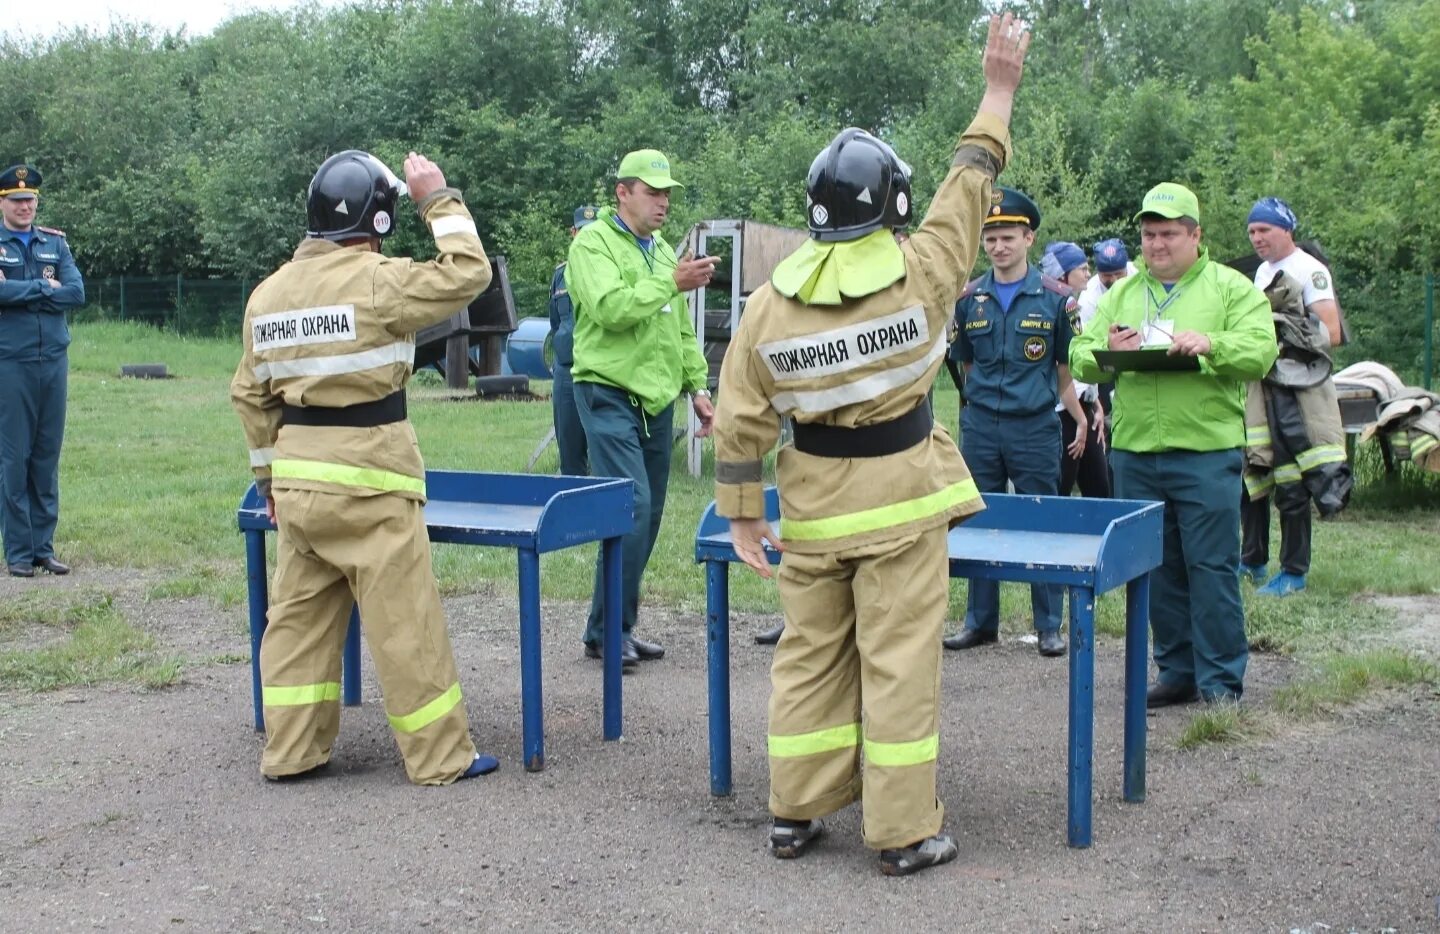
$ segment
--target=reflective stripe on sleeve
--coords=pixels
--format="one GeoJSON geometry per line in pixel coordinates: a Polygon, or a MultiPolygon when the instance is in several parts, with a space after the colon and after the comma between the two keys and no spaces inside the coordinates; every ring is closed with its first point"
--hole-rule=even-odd
{"type": "Polygon", "coordinates": [[[1326,464],[1345,462],[1346,458],[1343,446],[1336,444],[1328,444],[1315,446],[1297,455],[1297,464],[1302,471],[1307,471],[1326,464]]]}
{"type": "Polygon", "coordinates": [[[808,541],[833,539],[872,531],[923,519],[942,513],[956,505],[980,497],[974,481],[967,479],[922,497],[848,514],[814,520],[780,519],[780,537],[784,540],[808,541]]]}
{"type": "Polygon", "coordinates": [[[1244,485],[1249,496],[1253,499],[1263,495],[1267,495],[1273,489],[1275,482],[1273,475],[1269,472],[1262,474],[1244,474],[1244,485]]]}
{"type": "Polygon", "coordinates": [[[757,459],[750,461],[733,462],[716,460],[715,465],[715,475],[717,483],[737,484],[748,483],[759,483],[762,479],[762,461],[757,459]]]}
{"type": "Polygon", "coordinates": [[[459,233],[465,233],[478,238],[478,232],[475,222],[469,217],[455,215],[438,218],[431,223],[432,234],[437,240],[444,236],[459,233]]]}
{"type": "Polygon", "coordinates": [[[912,384],[943,356],[947,347],[946,336],[942,333],[923,357],[902,366],[882,371],[854,381],[825,389],[788,391],[777,393],[772,399],[772,407],[781,415],[794,411],[813,413],[829,412],[847,405],[873,400],[887,392],[912,384]]]}
{"type": "Polygon", "coordinates": [[[938,755],[939,738],[937,733],[919,740],[904,742],[880,742],[865,738],[864,743],[864,752],[867,765],[886,767],[903,767],[934,761],[938,755]]]}
{"type": "Polygon", "coordinates": [[[402,491],[424,494],[426,487],[423,479],[374,468],[366,468],[315,461],[282,458],[274,460],[272,466],[272,480],[293,479],[335,483],[368,488],[389,492],[402,491]]]}
{"type": "Polygon", "coordinates": [[[402,733],[414,733],[445,716],[461,702],[461,690],[458,681],[443,693],[417,710],[407,715],[399,716],[386,713],[393,730],[402,733]]]}
{"type": "Polygon", "coordinates": [[[293,686],[278,686],[266,685],[262,687],[262,705],[274,707],[300,706],[340,700],[341,690],[340,682],[323,682],[314,684],[293,686]]]}
{"type": "Polygon", "coordinates": [[[1274,480],[1278,484],[1288,484],[1300,482],[1302,478],[1301,471],[1298,465],[1294,463],[1290,463],[1276,466],[1273,471],[1274,480]]]}
{"type": "Polygon", "coordinates": [[[289,360],[266,361],[255,364],[254,373],[257,380],[266,381],[278,377],[294,377],[338,375],[359,372],[383,366],[401,363],[413,365],[415,345],[411,342],[400,341],[361,352],[340,355],[307,357],[289,360]]]}
{"type": "Polygon", "coordinates": [[[861,724],[856,722],[805,733],[786,735],[768,735],[768,754],[777,758],[790,758],[806,756],[859,746],[861,734],[861,724]]]}
{"type": "Polygon", "coordinates": [[[1411,459],[1414,460],[1421,457],[1435,447],[1440,443],[1435,437],[1428,435],[1421,435],[1411,446],[1410,451],[1411,459]]]}
{"type": "Polygon", "coordinates": [[[275,450],[272,446],[267,448],[249,449],[250,466],[255,467],[262,467],[270,465],[274,459],[275,455],[275,450]]]}
{"type": "Polygon", "coordinates": [[[1247,426],[1246,431],[1246,445],[1252,447],[1267,446],[1271,444],[1271,434],[1267,426],[1247,426]]]}

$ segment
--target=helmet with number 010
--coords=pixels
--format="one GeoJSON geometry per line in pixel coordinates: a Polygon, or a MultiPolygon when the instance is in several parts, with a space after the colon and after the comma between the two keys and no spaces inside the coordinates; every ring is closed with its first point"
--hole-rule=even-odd
{"type": "Polygon", "coordinates": [[[377,158],[365,151],[347,150],[331,156],[318,169],[309,186],[307,207],[308,225],[307,236],[337,241],[370,236],[383,238],[393,231],[396,208],[399,198],[407,193],[406,185],[377,158]]]}
{"type": "Polygon", "coordinates": [[[853,127],[842,130],[814,160],[807,176],[807,224],[813,238],[824,241],[843,241],[857,239],[878,229],[904,227],[912,220],[911,168],[885,143],[866,131],[853,127]]]}

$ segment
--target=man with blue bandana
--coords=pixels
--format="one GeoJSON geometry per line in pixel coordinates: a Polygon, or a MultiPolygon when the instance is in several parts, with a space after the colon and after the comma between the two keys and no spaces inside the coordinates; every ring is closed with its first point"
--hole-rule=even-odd
{"type": "Polygon", "coordinates": [[[24,164],[11,166],[0,174],[0,373],[0,517],[8,574],[32,579],[39,570],[63,576],[71,569],[56,558],[53,543],[59,512],[59,464],[66,413],[69,333],[65,313],[85,304],[84,284],[63,232],[34,224],[42,176],[36,167],[24,164]]]}
{"type": "MultiPolygon", "coordinates": [[[[1285,273],[1301,285],[1304,311],[1320,322],[1332,347],[1344,342],[1344,326],[1330,271],[1323,263],[1295,245],[1294,232],[1299,222],[1290,206],[1278,197],[1263,197],[1255,203],[1247,219],[1247,234],[1256,253],[1263,261],[1253,276],[1256,286],[1263,289],[1271,284],[1277,274],[1285,273]]],[[[1311,500],[1304,484],[1296,481],[1274,497],[1280,514],[1280,569],[1272,579],[1265,581],[1269,556],[1270,506],[1272,495],[1268,492],[1246,496],[1242,505],[1243,540],[1240,569],[1241,577],[1259,584],[1256,595],[1282,597],[1304,590],[1310,564],[1313,527],[1311,500]]]]}

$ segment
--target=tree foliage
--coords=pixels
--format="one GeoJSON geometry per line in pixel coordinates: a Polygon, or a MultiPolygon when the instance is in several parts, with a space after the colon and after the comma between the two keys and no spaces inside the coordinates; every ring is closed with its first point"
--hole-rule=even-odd
{"type": "MultiPolygon", "coordinates": [[[[540,313],[551,268],[564,254],[569,213],[581,202],[608,200],[619,155],[635,147],[661,147],[689,188],[673,207],[672,234],[699,217],[744,217],[797,225],[803,216],[803,177],[814,154],[843,125],[862,125],[888,138],[914,167],[917,202],[926,204],[983,90],[977,53],[992,0],[365,0],[343,8],[241,14],[204,37],[126,24],[39,42],[0,38],[0,83],[45,92],[13,96],[0,162],[35,161],[46,174],[45,221],[69,230],[87,273],[259,277],[287,258],[304,224],[304,190],[318,162],[340,148],[369,148],[396,166],[412,147],[434,156],[471,204],[490,250],[507,254],[522,313],[540,313]]],[[[1265,193],[1285,197],[1332,256],[1344,304],[1361,341],[1347,355],[1374,356],[1412,373],[1420,358],[1420,281],[1440,252],[1440,4],[1422,0],[1018,0],[1010,4],[1033,24],[1035,39],[1013,125],[1015,158],[1005,180],[1033,193],[1047,216],[1039,240],[1135,237],[1131,216],[1142,191],[1161,179],[1185,181],[1201,195],[1207,242],[1221,259],[1248,252],[1243,223],[1251,201],[1265,193]]],[[[424,231],[408,216],[391,244],[396,251],[426,251],[424,231]]]]}

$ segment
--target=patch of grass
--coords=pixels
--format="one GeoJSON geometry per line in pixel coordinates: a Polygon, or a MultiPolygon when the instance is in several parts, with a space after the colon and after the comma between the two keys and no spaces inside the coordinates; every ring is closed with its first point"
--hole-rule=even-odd
{"type": "Polygon", "coordinates": [[[1272,703],[1279,711],[1295,716],[1305,717],[1321,715],[1356,702],[1368,694],[1388,688],[1440,683],[1440,667],[1429,661],[1409,653],[1389,648],[1382,648],[1354,654],[1332,654],[1319,660],[1314,673],[1278,689],[1272,703]]]}
{"type": "Polygon", "coordinates": [[[72,603],[65,609],[61,625],[70,632],[62,641],[36,648],[14,649],[0,652],[0,689],[43,691],[116,682],[127,682],[153,689],[171,685],[180,677],[181,663],[177,657],[159,654],[152,638],[129,624],[107,594],[94,599],[72,603]]]}
{"type": "Polygon", "coordinates": [[[1233,703],[1220,703],[1209,706],[1191,719],[1176,741],[1176,746],[1182,750],[1193,750],[1207,745],[1240,743],[1255,738],[1264,733],[1263,725],[1258,715],[1249,708],[1233,703]]]}
{"type": "Polygon", "coordinates": [[[26,626],[58,627],[73,619],[77,613],[83,613],[85,607],[109,599],[108,595],[94,593],[90,591],[69,592],[46,589],[27,592],[0,603],[0,637],[5,637],[26,626]]]}

